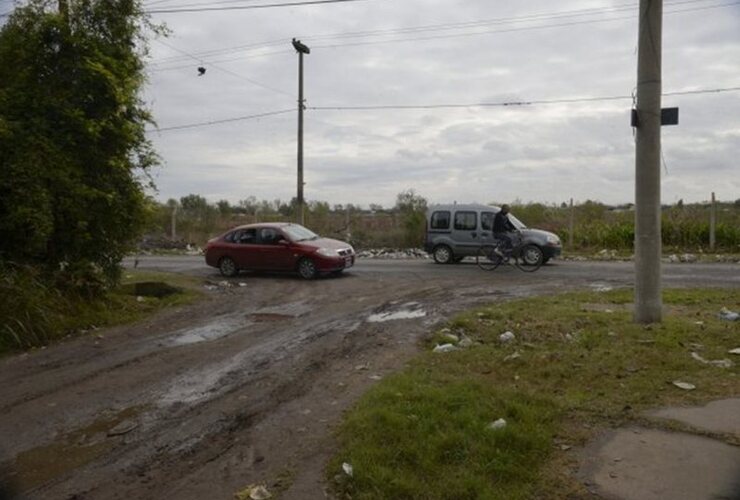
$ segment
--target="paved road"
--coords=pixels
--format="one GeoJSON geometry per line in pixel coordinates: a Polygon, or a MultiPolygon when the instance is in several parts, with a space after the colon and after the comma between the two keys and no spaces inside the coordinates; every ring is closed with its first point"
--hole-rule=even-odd
{"type": "MultiPolygon", "coordinates": [[[[556,262],[530,274],[508,267],[485,273],[471,263],[441,266],[426,260],[362,260],[342,277],[305,281],[293,275],[244,274],[227,282],[247,284],[208,290],[205,299],[188,307],[170,309],[142,323],[87,334],[42,350],[0,359],[0,464],[14,471],[13,479],[31,499],[228,499],[247,484],[265,482],[272,488],[281,477],[282,499],[324,499],[324,466],[334,450],[332,430],[344,412],[372,383],[398,369],[417,352],[419,339],[455,313],[480,304],[577,289],[600,290],[632,284],[634,267],[629,263],[556,262]]],[[[666,286],[719,286],[740,289],[740,266],[733,264],[698,265],[666,264],[664,273],[666,286]]],[[[211,281],[225,281],[199,257],[146,257],[139,258],[138,268],[186,273],[211,281]]]]}
{"type": "MultiPolygon", "coordinates": [[[[634,285],[634,266],[633,262],[611,261],[555,261],[545,266],[535,273],[528,274],[511,267],[502,267],[492,272],[485,272],[478,268],[472,259],[468,259],[457,265],[437,265],[433,261],[425,259],[394,260],[376,259],[359,259],[355,267],[347,271],[347,275],[375,275],[392,274],[398,276],[412,276],[428,279],[447,279],[452,278],[473,283],[537,281],[549,281],[563,279],[605,281],[628,285],[634,285]]],[[[663,263],[663,279],[665,286],[707,286],[740,287],[740,264],[698,263],[663,263]]],[[[216,269],[206,266],[202,256],[144,256],[139,259],[138,268],[182,273],[209,278],[218,278],[218,273],[216,269]]],[[[135,260],[127,259],[124,265],[132,267],[135,260]]],[[[242,276],[251,276],[247,273],[242,276]]]]}

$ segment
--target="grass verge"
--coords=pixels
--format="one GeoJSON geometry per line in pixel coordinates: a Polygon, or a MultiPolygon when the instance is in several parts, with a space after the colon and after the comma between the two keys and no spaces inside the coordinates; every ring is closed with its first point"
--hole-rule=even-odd
{"type": "Polygon", "coordinates": [[[339,431],[340,449],[326,471],[339,497],[356,499],[493,499],[574,498],[585,491],[566,471],[574,465],[567,448],[584,443],[601,429],[643,419],[643,409],[673,404],[692,404],[740,393],[738,359],[730,369],[702,363],[691,357],[693,351],[709,361],[733,357],[726,351],[740,346],[740,323],[719,320],[718,313],[722,306],[737,310],[740,305],[740,290],[667,290],[664,295],[666,312],[663,324],[642,326],[631,323],[632,291],[622,290],[600,293],[573,293],[493,305],[461,314],[428,341],[427,349],[399,373],[387,378],[372,388],[348,414],[339,431]],[[465,335],[475,342],[471,347],[448,353],[430,353],[434,344],[448,342],[447,334],[465,335]],[[673,386],[675,379],[696,384],[696,390],[688,392],[673,386]],[[512,343],[501,343],[498,335],[511,330],[517,337],[512,343]],[[490,429],[489,424],[502,417],[508,424],[502,429],[490,429]],[[352,477],[341,471],[344,462],[353,465],[352,477]]]}
{"type": "Polygon", "coordinates": [[[164,308],[190,303],[200,296],[199,286],[202,282],[196,278],[172,273],[161,273],[126,270],[120,285],[94,300],[72,294],[64,294],[32,276],[17,280],[2,291],[11,294],[4,299],[3,317],[0,321],[0,354],[8,352],[44,346],[66,336],[83,333],[103,327],[135,322],[164,308]],[[164,283],[174,288],[175,293],[160,297],[152,296],[146,288],[146,296],[138,289],[136,283],[164,283]]]}

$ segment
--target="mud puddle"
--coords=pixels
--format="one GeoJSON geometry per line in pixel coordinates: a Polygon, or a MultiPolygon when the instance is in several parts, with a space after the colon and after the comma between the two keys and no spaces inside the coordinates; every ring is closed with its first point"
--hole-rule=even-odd
{"type": "Polygon", "coordinates": [[[368,322],[373,323],[381,323],[389,321],[411,319],[415,319],[425,317],[427,313],[418,302],[407,302],[399,305],[393,304],[389,309],[391,310],[382,310],[370,315],[367,319],[368,322]]]}
{"type": "Polygon", "coordinates": [[[52,480],[89,463],[108,452],[121,440],[124,435],[135,430],[138,425],[138,417],[147,408],[143,406],[135,406],[107,415],[101,416],[86,427],[80,428],[56,439],[49,444],[33,448],[19,453],[7,468],[12,471],[9,475],[9,480],[23,491],[30,491],[52,480]]]}
{"type": "Polygon", "coordinates": [[[184,329],[176,332],[165,340],[164,345],[169,346],[174,346],[187,345],[216,340],[232,334],[250,324],[237,316],[223,316],[207,324],[192,328],[184,329]]]}

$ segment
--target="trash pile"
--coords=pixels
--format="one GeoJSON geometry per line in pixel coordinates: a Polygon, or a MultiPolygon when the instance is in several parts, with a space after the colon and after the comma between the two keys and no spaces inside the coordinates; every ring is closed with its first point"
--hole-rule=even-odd
{"type": "Polygon", "coordinates": [[[371,249],[363,250],[357,253],[357,258],[382,259],[426,259],[430,258],[429,254],[423,250],[418,248],[404,249],[382,248],[378,249],[371,249]]]}

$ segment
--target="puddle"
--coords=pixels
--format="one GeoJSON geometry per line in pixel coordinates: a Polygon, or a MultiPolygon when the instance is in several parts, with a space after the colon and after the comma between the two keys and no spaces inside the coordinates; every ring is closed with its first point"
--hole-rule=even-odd
{"type": "Polygon", "coordinates": [[[242,363],[240,358],[235,358],[221,367],[207,371],[200,371],[189,374],[175,380],[170,386],[160,400],[161,404],[165,406],[178,403],[194,403],[205,399],[226,388],[225,384],[220,383],[223,378],[240,367],[242,363]]]}
{"type": "Polygon", "coordinates": [[[17,484],[22,491],[33,489],[58,477],[68,472],[88,464],[114,447],[118,440],[115,436],[120,434],[110,432],[128,423],[135,422],[138,416],[146,407],[137,406],[124,409],[117,413],[98,418],[86,427],[78,429],[56,439],[52,443],[27,450],[18,454],[12,464],[10,469],[14,472],[11,477],[12,481],[17,484]]]}
{"type": "Polygon", "coordinates": [[[304,301],[296,301],[275,306],[262,308],[256,311],[250,316],[259,315],[265,316],[270,315],[282,316],[288,318],[293,318],[303,316],[311,312],[313,308],[304,301]]]}
{"type": "Polygon", "coordinates": [[[418,302],[409,302],[399,306],[402,308],[395,311],[391,311],[381,312],[370,315],[367,319],[368,322],[375,323],[397,320],[412,319],[425,317],[427,313],[423,309],[419,309],[420,305],[418,302]]]}
{"type": "Polygon", "coordinates": [[[169,337],[165,344],[170,346],[175,345],[187,345],[202,342],[215,340],[229,335],[245,326],[245,322],[237,317],[223,317],[208,324],[197,327],[180,330],[169,337]]]}

